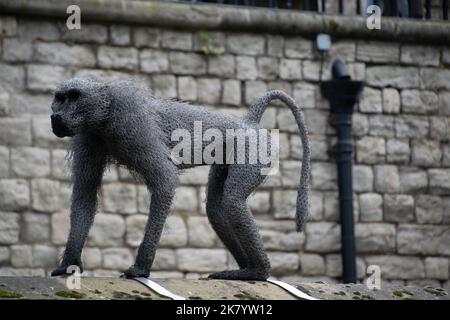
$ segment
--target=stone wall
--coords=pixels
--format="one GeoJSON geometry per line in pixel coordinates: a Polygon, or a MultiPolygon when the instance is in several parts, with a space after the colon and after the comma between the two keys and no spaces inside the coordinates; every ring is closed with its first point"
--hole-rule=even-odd
{"type": "MultiPolygon", "coordinates": [[[[185,100],[208,106],[214,110],[240,115],[267,89],[282,89],[294,97],[305,109],[312,144],[311,217],[304,234],[296,233],[293,217],[301,160],[301,144],[293,116],[286,107],[274,103],[262,118],[265,128],[280,128],[281,156],[281,172],[267,181],[251,199],[250,203],[272,262],[274,275],[287,280],[311,280],[339,281],[341,269],[336,162],[334,153],[336,134],[330,123],[329,106],[319,92],[319,55],[314,51],[312,39],[306,33],[296,35],[241,32],[226,30],[172,29],[168,27],[83,21],[81,31],[68,31],[63,18],[24,16],[11,13],[0,18],[0,275],[46,275],[55,266],[66,240],[70,194],[70,180],[66,163],[67,139],[58,139],[51,133],[49,121],[51,92],[59,82],[72,76],[93,75],[105,80],[135,78],[146,82],[155,96],[185,100]],[[223,54],[205,54],[205,46],[223,54]]],[[[330,79],[330,61],[338,57],[346,62],[354,79],[367,81],[354,117],[354,197],[358,259],[358,279],[363,280],[367,265],[380,265],[383,278],[400,284],[425,284],[449,286],[450,228],[450,47],[420,43],[407,43],[343,37],[334,39],[331,54],[325,58],[323,78],[330,79]]],[[[204,207],[204,196],[208,167],[201,167],[181,175],[171,216],[168,220],[153,269],[155,277],[194,277],[236,265],[208,224],[204,207]]],[[[99,209],[83,258],[88,275],[115,275],[132,264],[147,216],[149,198],[145,187],[134,180],[124,168],[110,167],[104,178],[99,209]]]]}

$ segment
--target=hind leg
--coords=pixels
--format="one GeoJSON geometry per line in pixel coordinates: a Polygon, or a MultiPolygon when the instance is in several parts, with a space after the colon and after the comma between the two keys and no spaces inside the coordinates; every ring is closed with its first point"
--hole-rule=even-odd
{"type": "Polygon", "coordinates": [[[233,234],[231,225],[224,215],[223,213],[222,204],[225,181],[228,174],[228,167],[224,165],[213,165],[210,170],[208,181],[207,192],[206,210],[208,218],[213,228],[219,237],[220,239],[231,253],[237,262],[240,268],[245,268],[249,262],[245,252],[236,238],[233,234]]]}
{"type": "Polygon", "coordinates": [[[225,182],[222,200],[222,207],[223,217],[227,220],[231,227],[229,232],[237,242],[244,252],[246,257],[246,265],[240,266],[239,270],[224,271],[210,275],[210,278],[218,279],[239,280],[265,280],[269,277],[270,269],[270,263],[260,238],[256,224],[247,204],[247,198],[258,185],[264,180],[265,176],[261,175],[260,166],[254,165],[231,165],[225,182]]]}

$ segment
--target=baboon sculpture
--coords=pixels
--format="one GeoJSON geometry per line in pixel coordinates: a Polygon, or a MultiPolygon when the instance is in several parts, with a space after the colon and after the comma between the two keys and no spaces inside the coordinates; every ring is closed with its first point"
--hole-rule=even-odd
{"type": "MultiPolygon", "coordinates": [[[[294,100],[283,92],[276,90],[265,93],[248,111],[243,117],[236,117],[210,111],[204,108],[178,101],[158,99],[149,94],[145,87],[132,81],[116,81],[104,83],[95,79],[75,78],[60,84],[54,94],[51,119],[52,130],[57,137],[72,137],[71,148],[73,191],[71,200],[70,229],[67,244],[58,268],[52,272],[52,276],[64,275],[68,266],[75,265],[82,269],[81,253],[94,218],[97,204],[97,196],[105,169],[111,163],[123,165],[142,179],[151,193],[150,211],[144,234],[135,262],[123,275],[128,278],[149,276],[155,253],[174,194],[179,172],[201,164],[176,163],[170,155],[175,142],[171,141],[171,133],[176,129],[182,128],[192,132],[195,121],[202,121],[203,129],[214,128],[224,132],[228,129],[259,128],[259,123],[266,108],[273,99],[279,99],[291,109],[299,128],[303,146],[303,158],[297,199],[296,222],[298,231],[302,231],[309,211],[308,196],[309,192],[310,156],[308,133],[301,110],[294,100]]],[[[240,266],[238,270],[230,270],[211,274],[208,278],[242,280],[266,280],[270,274],[270,263],[265,251],[254,220],[247,204],[247,198],[265,178],[261,173],[262,164],[224,164],[211,164],[207,188],[206,210],[208,218],[214,230],[240,266]]]]}

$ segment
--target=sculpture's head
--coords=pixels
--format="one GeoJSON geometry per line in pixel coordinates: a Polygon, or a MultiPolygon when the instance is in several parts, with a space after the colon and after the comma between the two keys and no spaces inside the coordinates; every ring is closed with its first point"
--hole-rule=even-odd
{"type": "Polygon", "coordinates": [[[107,92],[107,85],[90,79],[80,78],[76,78],[62,82],[55,91],[51,108],[53,112],[51,116],[51,122],[53,133],[58,137],[71,137],[83,130],[94,128],[103,121],[106,115],[109,104],[109,98],[107,92]]]}

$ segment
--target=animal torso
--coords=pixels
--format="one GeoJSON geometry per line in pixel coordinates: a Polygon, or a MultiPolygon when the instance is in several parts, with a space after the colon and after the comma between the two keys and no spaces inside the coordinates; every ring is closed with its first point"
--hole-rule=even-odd
{"type": "Polygon", "coordinates": [[[221,132],[223,139],[223,147],[225,151],[225,141],[227,130],[248,129],[259,129],[259,124],[246,121],[242,118],[217,112],[210,111],[203,107],[176,101],[168,101],[149,96],[137,106],[125,103],[117,106],[112,110],[110,117],[111,121],[107,122],[103,137],[110,154],[118,163],[133,167],[132,160],[127,157],[135,152],[127,152],[127,149],[140,150],[144,151],[151,146],[151,141],[165,144],[165,157],[173,161],[170,152],[180,141],[173,134],[178,130],[184,130],[190,134],[192,148],[190,152],[192,156],[190,163],[176,163],[179,170],[212,163],[194,161],[194,139],[201,139],[201,153],[211,141],[203,139],[204,133],[211,129],[221,132]],[[128,128],[125,135],[122,128],[128,128]]]}

